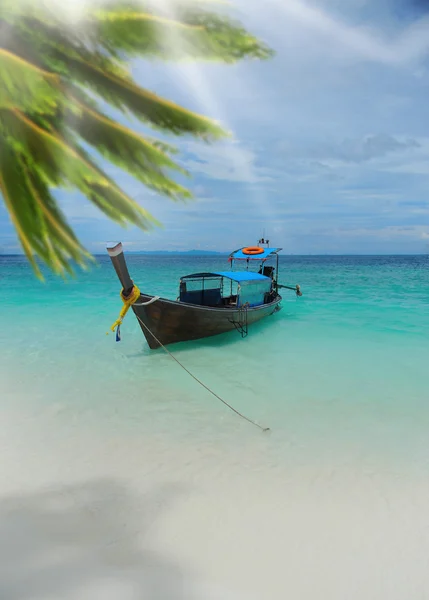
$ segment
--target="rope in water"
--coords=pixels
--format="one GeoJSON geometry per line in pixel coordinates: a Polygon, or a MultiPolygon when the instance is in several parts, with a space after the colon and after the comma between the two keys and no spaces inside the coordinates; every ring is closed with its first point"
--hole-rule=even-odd
{"type": "Polygon", "coordinates": [[[141,324],[149,333],[154,339],[173,360],[186,372],[198,383],[217,399],[220,401],[236,414],[253,425],[265,432],[270,431],[270,427],[264,427],[260,425],[246,416],[241,413],[224,400],[194,375],[164,346],[152,332],[149,328],[135,312],[138,320],[141,324]]]}

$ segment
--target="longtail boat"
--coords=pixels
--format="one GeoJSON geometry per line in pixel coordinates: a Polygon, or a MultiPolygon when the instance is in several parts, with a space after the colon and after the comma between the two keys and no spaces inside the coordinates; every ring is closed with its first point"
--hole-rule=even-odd
{"type": "Polygon", "coordinates": [[[269,245],[263,238],[258,245],[241,248],[231,253],[228,259],[231,265],[231,271],[202,272],[186,275],[180,278],[179,287],[179,295],[176,300],[167,299],[141,292],[130,277],[121,242],[106,249],[122,286],[121,296],[124,305],[119,318],[113,325],[111,329],[116,332],[116,340],[120,341],[120,326],[127,311],[131,306],[150,348],[154,349],[174,343],[196,340],[228,332],[236,329],[244,338],[248,332],[248,326],[279,311],[282,298],[279,293],[280,287],[294,290],[298,296],[302,295],[299,286],[285,286],[278,283],[279,248],[261,247],[260,243],[269,245]],[[243,270],[233,271],[234,261],[244,262],[247,268],[243,270]],[[256,273],[248,268],[255,262],[259,264],[259,269],[256,273]],[[275,266],[265,264],[271,259],[275,259],[275,266]]]}

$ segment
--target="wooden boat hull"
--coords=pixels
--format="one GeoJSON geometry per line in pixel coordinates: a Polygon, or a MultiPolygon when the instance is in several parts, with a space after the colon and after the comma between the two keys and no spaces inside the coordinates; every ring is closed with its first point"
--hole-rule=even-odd
{"type": "Polygon", "coordinates": [[[150,348],[155,349],[160,347],[160,343],[164,345],[187,341],[196,340],[228,332],[239,328],[242,324],[250,325],[280,310],[281,296],[277,296],[273,302],[260,306],[242,309],[236,307],[228,308],[219,308],[207,307],[159,298],[147,306],[141,305],[152,300],[154,296],[141,294],[140,298],[132,308],[138,320],[150,348]]]}

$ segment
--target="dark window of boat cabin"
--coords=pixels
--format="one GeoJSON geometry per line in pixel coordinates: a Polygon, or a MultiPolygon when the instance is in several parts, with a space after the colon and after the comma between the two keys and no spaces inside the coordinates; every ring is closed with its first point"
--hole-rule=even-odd
{"type": "Polygon", "coordinates": [[[217,289],[221,288],[222,281],[222,277],[214,277],[208,276],[206,277],[201,277],[186,279],[184,281],[187,291],[195,291],[205,289],[203,290],[217,289]]]}
{"type": "Polygon", "coordinates": [[[222,277],[209,277],[200,277],[187,279],[181,282],[180,291],[180,301],[203,306],[217,306],[221,304],[222,300],[221,290],[222,286],[222,277]],[[182,286],[185,282],[186,286],[182,286]]]}

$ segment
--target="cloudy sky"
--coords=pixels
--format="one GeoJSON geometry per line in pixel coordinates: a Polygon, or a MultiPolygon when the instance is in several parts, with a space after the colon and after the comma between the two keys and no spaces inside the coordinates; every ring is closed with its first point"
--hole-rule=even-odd
{"type": "MultiPolygon", "coordinates": [[[[194,249],[230,250],[244,244],[254,244],[263,232],[288,253],[421,253],[429,250],[429,21],[413,0],[232,0],[231,13],[276,50],[277,56],[268,62],[248,62],[233,66],[200,64],[183,67],[140,61],[132,66],[137,81],[155,92],[221,121],[235,136],[231,142],[212,145],[186,140],[180,142],[181,162],[194,174],[189,184],[197,199],[185,206],[154,195],[118,170],[111,171],[131,195],[147,207],[164,225],[149,235],[134,228],[123,229],[113,224],[77,194],[62,196],[62,205],[76,231],[92,252],[103,252],[105,241],[122,239],[136,249],[194,249]]],[[[3,250],[17,250],[16,240],[4,209],[0,207],[0,244],[3,250]]]]}

